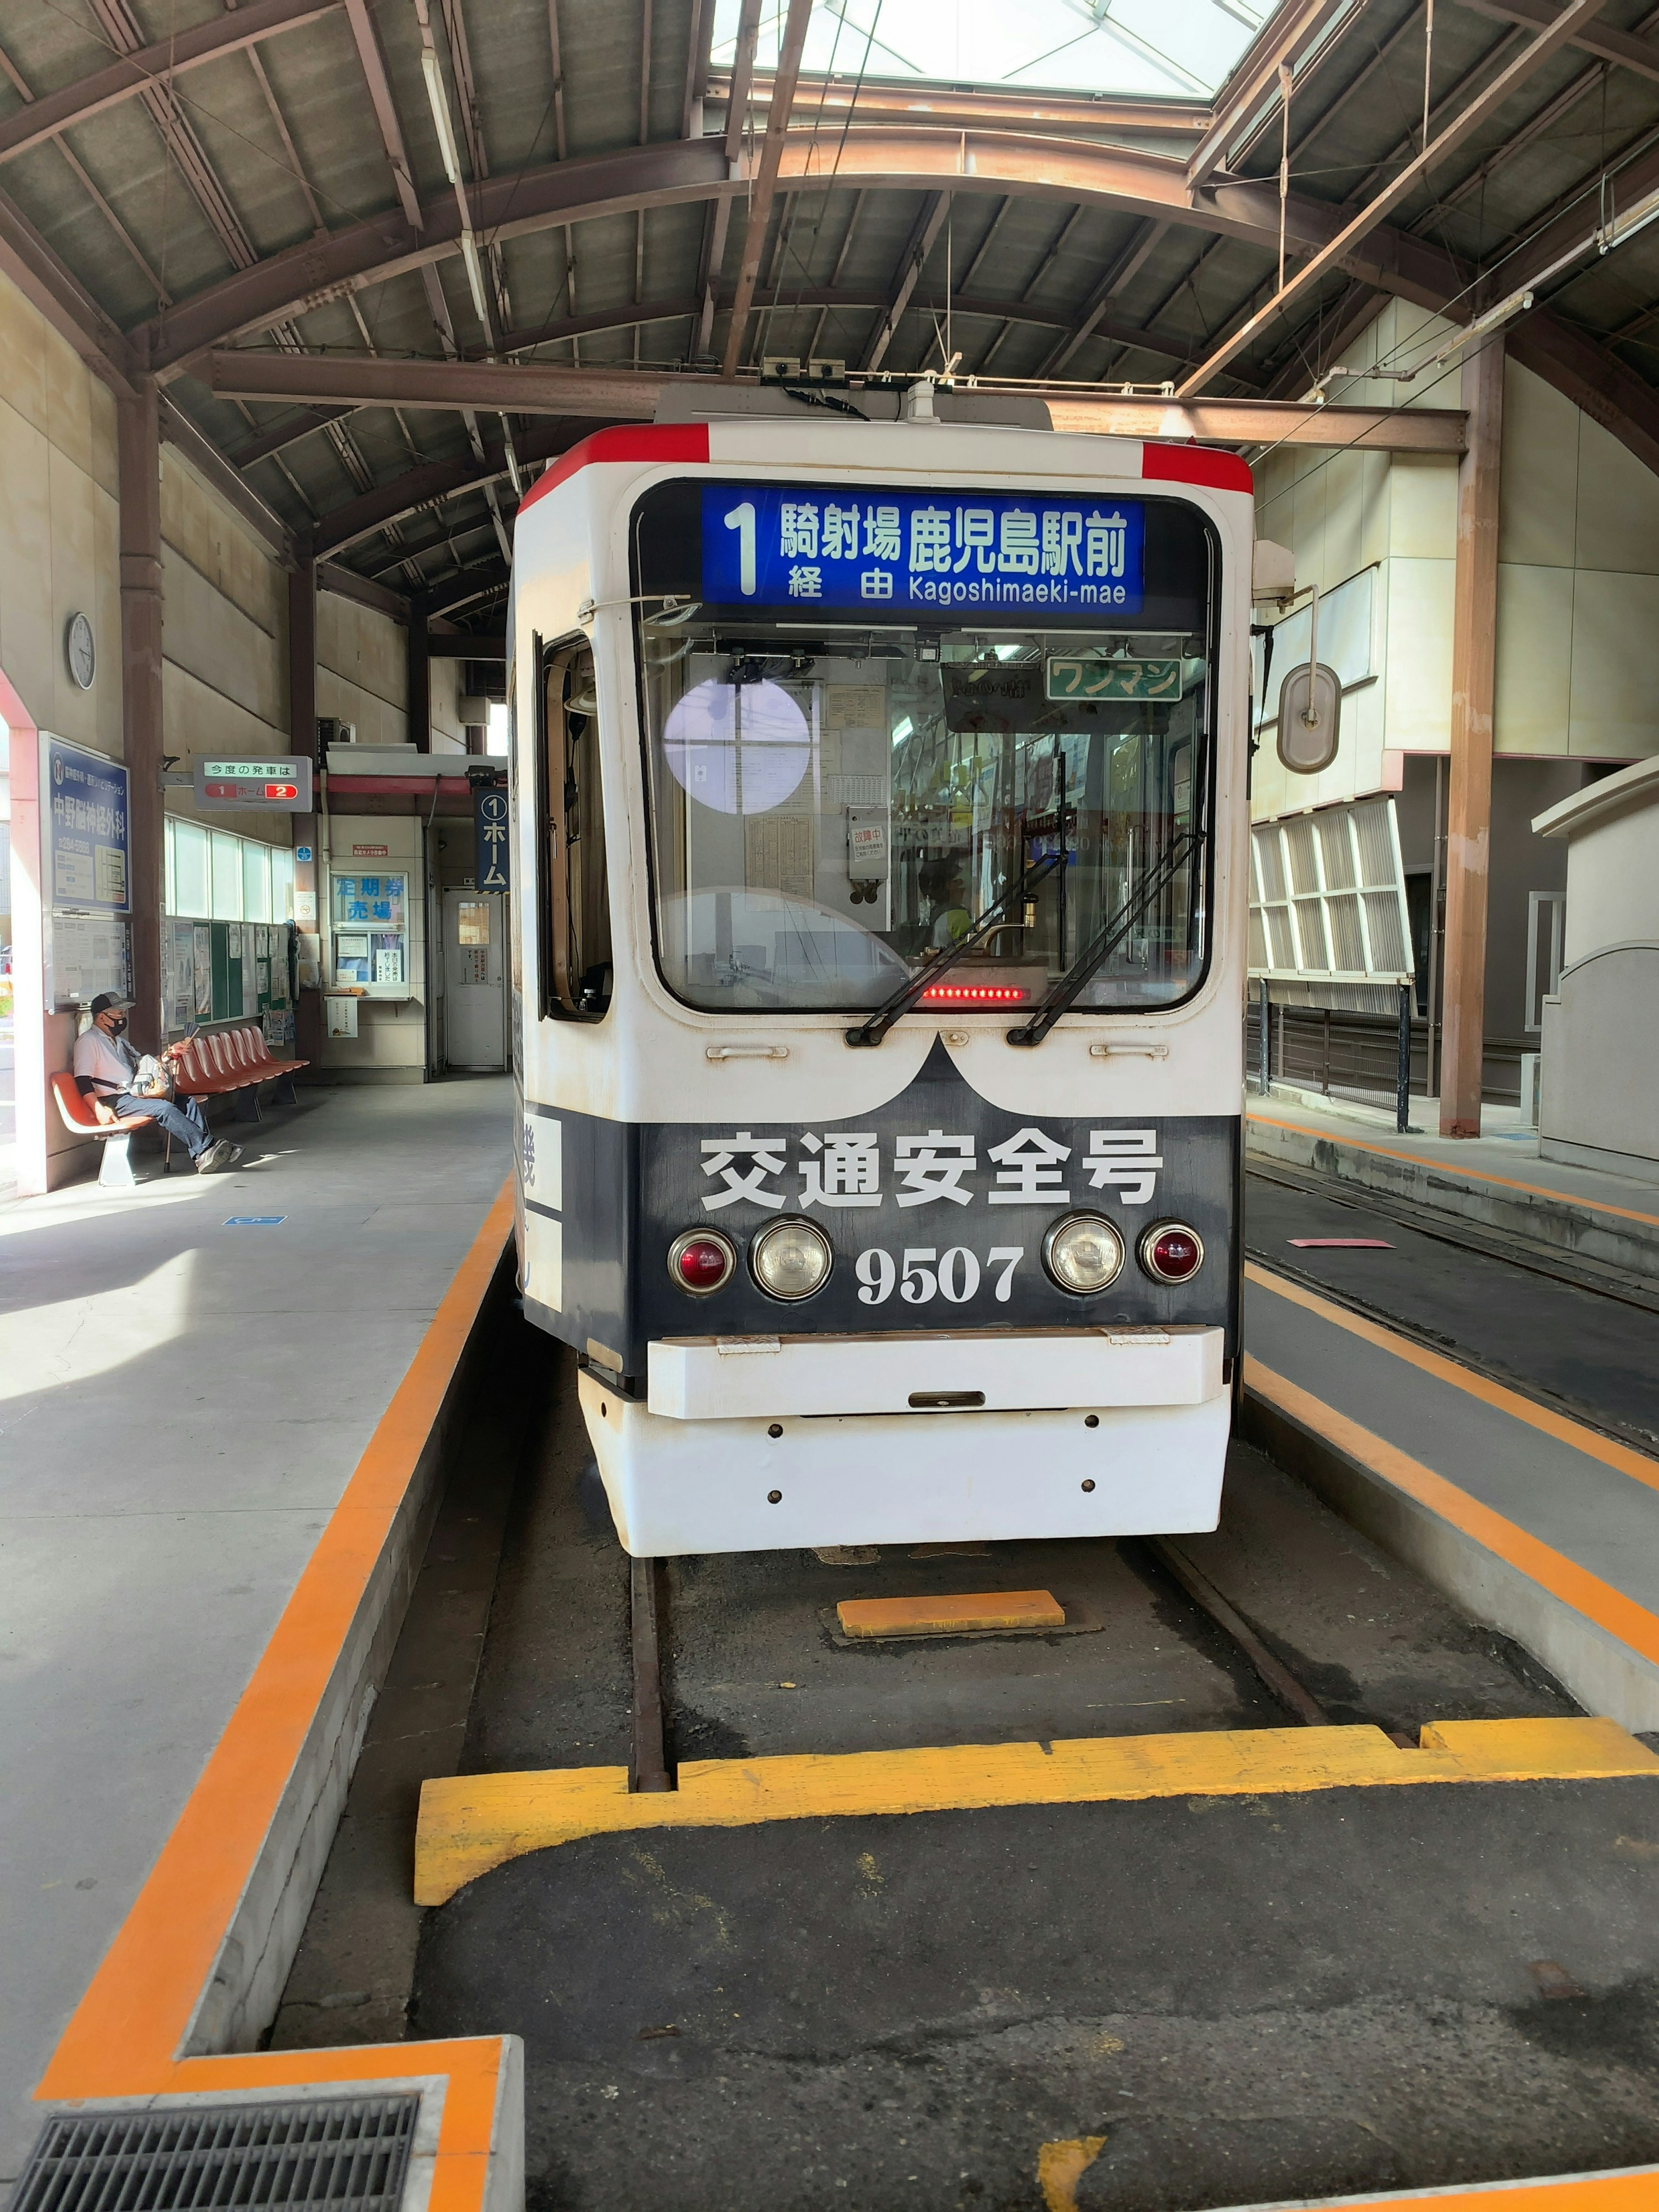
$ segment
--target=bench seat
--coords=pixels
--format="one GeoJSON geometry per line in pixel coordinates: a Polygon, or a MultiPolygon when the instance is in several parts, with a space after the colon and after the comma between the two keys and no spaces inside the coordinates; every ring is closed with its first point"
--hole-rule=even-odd
{"type": "Polygon", "coordinates": [[[51,1089],[65,1127],[77,1135],[96,1138],[101,1147],[99,1183],[105,1188],[132,1188],[137,1183],[131,1160],[131,1137],[137,1131],[155,1126],[154,1115],[133,1115],[107,1124],[99,1121],[92,1102],[80,1092],[72,1073],[55,1073],[51,1078],[51,1089]]]}

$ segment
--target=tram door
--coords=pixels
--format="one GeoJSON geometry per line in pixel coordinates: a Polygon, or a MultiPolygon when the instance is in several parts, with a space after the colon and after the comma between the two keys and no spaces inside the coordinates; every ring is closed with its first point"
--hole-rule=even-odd
{"type": "Polygon", "coordinates": [[[499,1071],[506,1066],[507,1023],[507,904],[503,895],[468,889],[447,889],[444,895],[443,928],[445,972],[445,1061],[450,1068],[499,1071]]]}

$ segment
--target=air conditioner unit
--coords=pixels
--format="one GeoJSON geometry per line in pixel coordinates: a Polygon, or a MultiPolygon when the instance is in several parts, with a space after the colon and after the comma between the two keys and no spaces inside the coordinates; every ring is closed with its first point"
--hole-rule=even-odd
{"type": "Polygon", "coordinates": [[[350,745],[357,743],[357,731],[355,723],[341,720],[337,725],[334,743],[339,745],[350,745]]]}

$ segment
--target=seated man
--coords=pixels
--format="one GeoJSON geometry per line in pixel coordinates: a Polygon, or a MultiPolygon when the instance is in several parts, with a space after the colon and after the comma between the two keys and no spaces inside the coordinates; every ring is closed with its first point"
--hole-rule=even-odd
{"type": "MultiPolygon", "coordinates": [[[[72,1066],[76,1087],[91,1102],[98,1121],[106,1125],[131,1116],[147,1115],[186,1147],[198,1173],[212,1173],[232,1165],[240,1156],[240,1148],[211,1138],[198,1100],[176,1101],[134,1094],[131,1088],[139,1057],[125,1037],[127,1000],[108,992],[95,997],[91,1004],[92,1024],[75,1042],[72,1066]]],[[[164,1062],[172,1060],[182,1048],[168,1046],[160,1056],[164,1062]]]]}

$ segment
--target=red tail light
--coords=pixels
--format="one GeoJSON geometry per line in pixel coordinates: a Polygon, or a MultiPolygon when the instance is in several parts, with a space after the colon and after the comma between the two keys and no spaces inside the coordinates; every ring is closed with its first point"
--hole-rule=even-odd
{"type": "Polygon", "coordinates": [[[714,1231],[696,1231],[683,1233],[671,1246],[668,1256],[669,1274],[680,1288],[696,1296],[707,1295],[720,1288],[731,1276],[736,1265],[736,1251],[727,1238],[714,1231]]]}
{"type": "Polygon", "coordinates": [[[1029,996],[1025,988],[1008,985],[983,985],[941,983],[924,990],[920,1003],[923,1005],[945,1005],[959,1006],[1005,1005],[1024,1001],[1029,996]]]}
{"type": "Polygon", "coordinates": [[[1156,1280],[1167,1284],[1184,1283],[1198,1272],[1204,1257],[1202,1243],[1195,1231],[1180,1222],[1163,1222],[1148,1228],[1139,1239],[1138,1257],[1144,1271],[1156,1280]]]}

